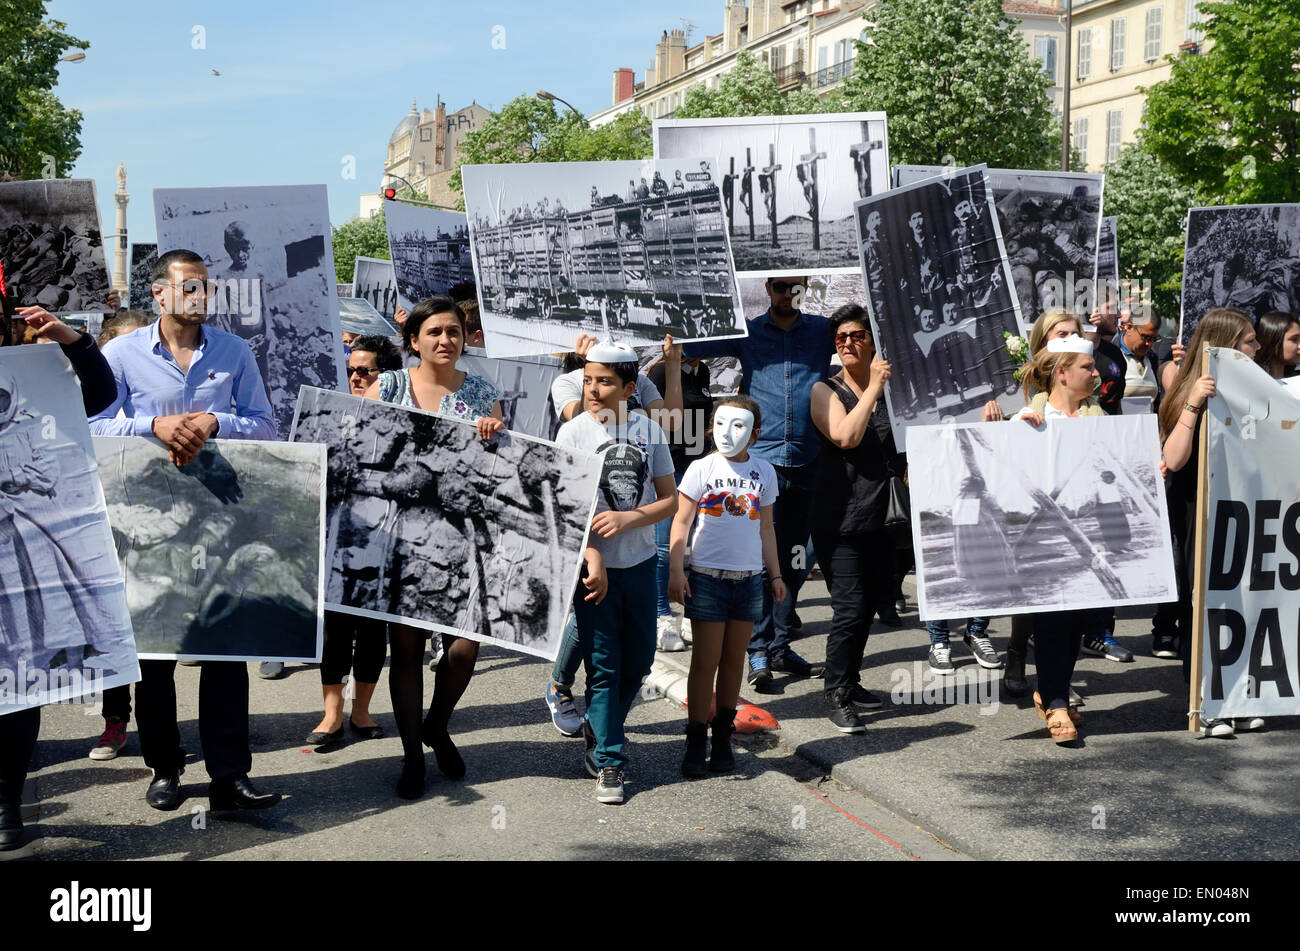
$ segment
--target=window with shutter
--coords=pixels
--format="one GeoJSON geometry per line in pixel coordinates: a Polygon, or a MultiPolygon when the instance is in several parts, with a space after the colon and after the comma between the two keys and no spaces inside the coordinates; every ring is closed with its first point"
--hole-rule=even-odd
{"type": "Polygon", "coordinates": [[[1146,13],[1144,61],[1151,62],[1159,58],[1162,44],[1163,12],[1163,7],[1157,6],[1148,9],[1146,13]]]}
{"type": "Polygon", "coordinates": [[[1089,118],[1086,116],[1074,119],[1074,139],[1073,144],[1083,158],[1085,165],[1087,164],[1088,156],[1089,118]]]}
{"type": "Polygon", "coordinates": [[[1117,160],[1122,142],[1122,110],[1110,110],[1107,114],[1107,147],[1106,160],[1107,164],[1117,160]]]}
{"type": "Polygon", "coordinates": [[[1078,33],[1077,40],[1076,63],[1076,78],[1081,80],[1089,78],[1091,71],[1091,51],[1092,47],[1091,36],[1091,28],[1081,28],[1078,33]]]}
{"type": "Polygon", "coordinates": [[[1112,72],[1123,68],[1125,60],[1126,44],[1126,18],[1116,18],[1111,21],[1111,51],[1110,68],[1112,72]]]}

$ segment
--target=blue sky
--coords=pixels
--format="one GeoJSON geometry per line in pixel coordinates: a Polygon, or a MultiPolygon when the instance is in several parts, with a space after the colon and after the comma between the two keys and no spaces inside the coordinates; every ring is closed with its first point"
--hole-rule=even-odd
{"type": "Polygon", "coordinates": [[[613,68],[628,65],[642,78],[660,33],[688,19],[696,26],[691,42],[721,30],[723,0],[673,0],[672,5],[509,2],[407,3],[278,0],[206,2],[52,0],[48,15],[66,22],[70,33],[92,44],[83,63],[62,65],[57,96],[83,113],[82,152],[72,175],[96,180],[104,232],[113,232],[116,167],[124,162],[129,176],[128,229],[132,243],[154,241],[153,188],[326,183],[332,222],[337,225],[357,214],[360,194],[377,190],[388,136],[417,97],[420,107],[433,109],[438,94],[453,112],[474,100],[493,109],[522,93],[546,88],[588,113],[610,106],[613,68]],[[356,157],[356,179],[342,178],[343,158],[356,157]],[[505,27],[505,50],[492,49],[493,27],[505,27]],[[206,49],[193,49],[195,26],[204,27],[206,49]]]}

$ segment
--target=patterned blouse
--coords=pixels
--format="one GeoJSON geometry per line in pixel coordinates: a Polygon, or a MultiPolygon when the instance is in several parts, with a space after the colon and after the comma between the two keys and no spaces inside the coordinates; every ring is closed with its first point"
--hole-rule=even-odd
{"type": "MultiPolygon", "coordinates": [[[[472,422],[491,415],[494,403],[501,399],[501,392],[494,384],[482,378],[466,373],[464,382],[457,391],[443,397],[436,412],[443,415],[472,422]]],[[[382,401],[410,408],[417,408],[413,398],[409,369],[382,372],[379,376],[379,396],[382,401]]]]}

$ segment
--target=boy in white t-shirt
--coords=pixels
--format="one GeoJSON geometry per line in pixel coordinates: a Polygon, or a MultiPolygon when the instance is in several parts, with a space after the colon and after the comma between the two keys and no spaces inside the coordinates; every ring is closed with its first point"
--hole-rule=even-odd
{"type": "Polygon", "coordinates": [[[656,550],[652,525],[676,512],[677,501],[671,453],[662,429],[645,415],[628,412],[627,401],[635,389],[638,372],[635,350],[604,342],[591,348],[583,372],[583,400],[578,413],[560,428],[556,443],[599,453],[603,461],[596,511],[592,520],[581,583],[575,595],[574,610],[579,638],[590,675],[587,682],[587,768],[598,780],[595,798],[602,803],[622,803],[626,757],[624,722],[654,659],[656,640],[656,550]]]}
{"type": "Polygon", "coordinates": [[[762,424],[758,402],[742,395],[722,399],[715,408],[712,430],[716,451],[690,464],[683,477],[678,508],[671,531],[669,597],[685,605],[685,615],[692,621],[693,645],[688,681],[687,747],[681,770],[686,777],[701,777],[710,772],[729,772],[735,767],[730,742],[747,649],[754,624],[763,616],[764,570],[766,566],[774,601],[784,601],[787,593],[781,575],[773,522],[773,505],[778,493],[776,472],[771,464],[748,453],[762,424]],[[717,711],[712,724],[712,758],[706,763],[709,706],[716,686],[717,711]],[[691,563],[687,572],[684,561],[688,533],[691,541],[691,563]]]}

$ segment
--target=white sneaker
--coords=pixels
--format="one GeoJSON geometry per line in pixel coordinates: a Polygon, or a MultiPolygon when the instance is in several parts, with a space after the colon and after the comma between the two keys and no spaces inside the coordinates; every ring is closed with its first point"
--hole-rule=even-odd
{"type": "Polygon", "coordinates": [[[1236,718],[1232,722],[1236,731],[1251,731],[1263,729],[1266,725],[1266,721],[1261,717],[1236,718]]]}
{"type": "Polygon", "coordinates": [[[431,638],[431,659],[428,666],[429,671],[436,671],[437,668],[443,656],[443,647],[441,635],[435,632],[431,638]]]}
{"type": "Polygon", "coordinates": [[[657,644],[658,650],[670,652],[686,651],[686,645],[678,633],[674,617],[670,616],[660,616],[657,621],[657,644]]]}
{"type": "Polygon", "coordinates": [[[680,637],[686,644],[693,645],[693,636],[691,620],[683,615],[680,620],[680,637]]]}
{"type": "Polygon", "coordinates": [[[1201,734],[1208,737],[1229,737],[1234,735],[1235,729],[1232,721],[1228,720],[1202,719],[1200,730],[1201,734]]]}

